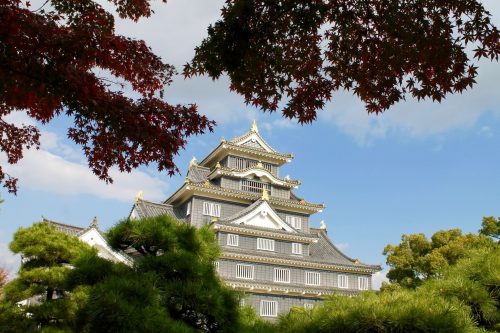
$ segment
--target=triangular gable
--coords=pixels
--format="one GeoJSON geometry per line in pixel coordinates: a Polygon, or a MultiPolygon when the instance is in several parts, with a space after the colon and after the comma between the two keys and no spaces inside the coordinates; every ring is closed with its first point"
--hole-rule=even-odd
{"type": "Polygon", "coordinates": [[[78,236],[80,240],[97,249],[98,251],[98,255],[103,258],[111,261],[123,263],[127,265],[132,265],[132,261],[124,255],[112,249],[99,231],[95,228],[91,227],[78,236]]]}
{"type": "Polygon", "coordinates": [[[255,148],[264,150],[268,152],[276,152],[272,147],[268,145],[261,136],[256,132],[251,131],[241,137],[237,138],[232,141],[235,144],[241,146],[249,146],[255,148]]]}
{"type": "Polygon", "coordinates": [[[241,225],[247,225],[259,227],[263,228],[283,230],[295,233],[298,232],[290,226],[284,221],[280,218],[278,214],[274,211],[267,201],[263,201],[253,209],[238,217],[230,221],[230,223],[241,225]]]}

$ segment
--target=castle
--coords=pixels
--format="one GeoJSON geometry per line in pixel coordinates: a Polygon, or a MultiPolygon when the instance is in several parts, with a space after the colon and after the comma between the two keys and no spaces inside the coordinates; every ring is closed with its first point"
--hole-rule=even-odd
{"type": "Polygon", "coordinates": [[[323,204],[309,203],[292,192],[300,185],[300,181],[280,176],[280,167],[293,159],[293,155],[277,152],[262,138],[254,121],[250,131],[230,141],[223,140],[198,164],[193,157],[183,185],[162,203],[153,203],[137,197],[129,218],[136,219],[168,214],[197,227],[208,224],[212,226],[222,251],[220,259],[214,263],[221,278],[229,287],[244,292],[247,296],[240,301],[249,304],[263,317],[271,318],[287,312],[293,306],[312,307],[326,295],[334,293],[353,295],[372,288],[372,274],[381,270],[381,266],[364,264],[343,254],[328,238],[326,228],[323,222],[320,228],[311,228],[310,216],[325,209],[323,204]]]}

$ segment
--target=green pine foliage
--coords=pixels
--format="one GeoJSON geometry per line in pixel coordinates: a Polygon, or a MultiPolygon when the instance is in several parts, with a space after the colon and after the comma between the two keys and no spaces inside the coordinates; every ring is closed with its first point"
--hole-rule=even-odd
{"type": "Polygon", "coordinates": [[[16,322],[13,318],[21,316],[23,320],[20,326],[40,327],[41,331],[54,330],[68,330],[72,325],[76,313],[83,304],[82,299],[86,299],[86,290],[81,288],[70,294],[66,280],[72,270],[72,266],[77,258],[86,253],[94,253],[93,249],[76,238],[57,231],[54,226],[44,222],[39,222],[28,228],[21,228],[16,232],[9,248],[15,253],[21,254],[23,259],[17,278],[12,281],[5,286],[2,307],[5,312],[0,317],[0,332],[6,330],[16,322]],[[16,303],[29,300],[29,304],[18,309],[16,303]],[[10,320],[3,315],[14,316],[10,320]]]}
{"type": "Polygon", "coordinates": [[[419,292],[424,293],[434,293],[446,299],[460,302],[468,307],[471,315],[478,326],[493,330],[500,331],[500,247],[496,246],[493,248],[486,248],[473,250],[464,258],[459,261],[444,272],[442,278],[430,280],[424,284],[419,292]]]}
{"type": "Polygon", "coordinates": [[[469,233],[464,235],[460,229],[445,230],[437,231],[429,240],[424,234],[417,234],[403,235],[401,239],[401,243],[396,245],[387,245],[384,249],[383,254],[387,256],[387,264],[390,268],[387,276],[391,282],[396,283],[406,288],[415,288],[419,286],[428,279],[432,278],[439,277],[446,268],[453,265],[467,254],[469,250],[480,248],[490,248],[494,246],[494,242],[489,237],[469,233]]]}
{"type": "Polygon", "coordinates": [[[408,290],[399,290],[399,291],[383,293],[379,295],[369,292],[353,298],[338,295],[330,297],[322,304],[311,310],[300,308],[295,308],[287,315],[280,318],[278,325],[279,331],[296,333],[303,332],[330,332],[357,333],[386,332],[391,333],[430,332],[455,333],[478,332],[466,309],[458,303],[450,302],[442,298],[423,294],[408,290]]]}
{"type": "Polygon", "coordinates": [[[83,255],[75,264],[75,268],[69,276],[71,286],[87,285],[91,288],[86,306],[78,315],[78,321],[83,332],[190,332],[199,331],[222,332],[232,332],[241,324],[236,294],[223,285],[215,271],[213,263],[218,258],[219,250],[214,233],[207,227],[199,229],[166,216],[140,220],[123,220],[108,231],[109,244],[117,248],[132,248],[142,255],[135,260],[134,268],[115,264],[94,255],[83,255]]]}

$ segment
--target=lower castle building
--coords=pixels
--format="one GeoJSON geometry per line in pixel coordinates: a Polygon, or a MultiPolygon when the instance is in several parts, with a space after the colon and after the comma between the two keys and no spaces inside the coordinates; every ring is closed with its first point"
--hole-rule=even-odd
{"type": "MultiPolygon", "coordinates": [[[[230,141],[224,140],[199,163],[193,158],[184,182],[181,187],[163,202],[156,203],[144,200],[139,195],[131,209],[130,218],[138,219],[166,214],[197,227],[209,224],[215,232],[222,251],[220,259],[214,263],[221,278],[229,287],[246,293],[242,303],[250,304],[260,316],[272,319],[282,313],[287,313],[292,306],[309,308],[329,294],[355,295],[362,291],[372,289],[372,275],[381,270],[381,266],[365,264],[342,253],[329,239],[324,222],[319,229],[310,226],[311,215],[324,210],[324,204],[311,203],[297,196],[293,191],[300,185],[300,181],[280,176],[279,170],[282,165],[292,160],[294,156],[276,151],[262,138],[254,121],[250,131],[230,141]]],[[[84,240],[84,235],[102,248],[103,255],[122,262],[129,260],[120,253],[111,253],[98,235],[88,236],[91,228],[74,231],[84,240]]]]}

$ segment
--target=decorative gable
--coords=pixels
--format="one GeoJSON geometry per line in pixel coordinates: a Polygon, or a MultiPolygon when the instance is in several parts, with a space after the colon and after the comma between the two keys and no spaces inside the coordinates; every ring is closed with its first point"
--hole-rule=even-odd
{"type": "Polygon", "coordinates": [[[297,233],[297,231],[291,227],[284,221],[279,217],[277,213],[273,210],[267,201],[261,200],[259,204],[252,209],[245,213],[230,221],[233,224],[254,226],[263,228],[283,230],[294,233],[297,233]]]}

